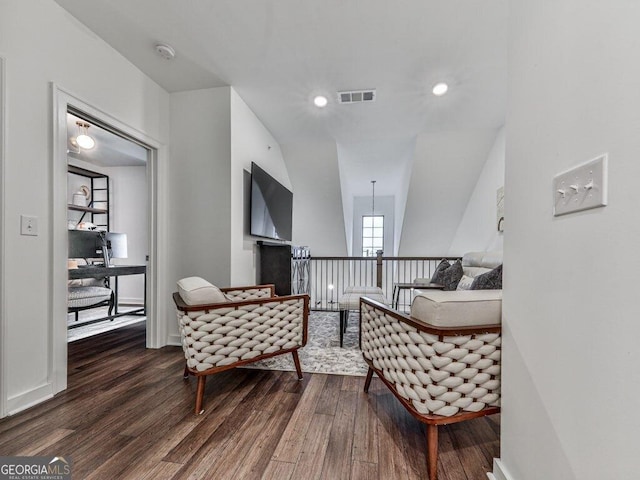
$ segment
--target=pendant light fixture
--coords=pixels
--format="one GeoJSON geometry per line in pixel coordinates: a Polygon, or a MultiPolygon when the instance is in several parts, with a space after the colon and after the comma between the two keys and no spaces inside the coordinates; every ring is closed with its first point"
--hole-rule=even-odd
{"type": "Polygon", "coordinates": [[[78,134],[76,138],[76,142],[79,147],[83,149],[91,149],[95,147],[95,142],[93,138],[88,135],[88,129],[90,126],[87,122],[77,121],[76,124],[78,127],[78,134]]]}
{"type": "Polygon", "coordinates": [[[374,217],[375,215],[375,186],[376,180],[371,180],[372,188],[372,211],[371,216],[374,217]]]}

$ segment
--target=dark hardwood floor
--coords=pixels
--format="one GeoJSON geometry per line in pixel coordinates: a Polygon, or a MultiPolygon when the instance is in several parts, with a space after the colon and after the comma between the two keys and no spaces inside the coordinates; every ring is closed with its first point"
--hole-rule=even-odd
{"type": "MultiPolygon", "coordinates": [[[[426,479],[425,427],[409,415],[378,379],[374,378],[369,394],[363,393],[364,377],[354,377],[306,374],[303,381],[297,381],[293,372],[234,369],[208,378],[205,399],[205,414],[193,415],[195,380],[183,381],[182,376],[184,361],[181,349],[175,346],[151,351],[144,348],[144,323],[69,344],[69,370],[68,389],[54,398],[17,415],[0,420],[0,455],[58,455],[73,458],[73,479],[306,479],[426,479]]],[[[491,416],[440,428],[440,452],[438,470],[440,480],[484,480],[492,467],[492,459],[499,456],[499,416],[491,416]]]]}

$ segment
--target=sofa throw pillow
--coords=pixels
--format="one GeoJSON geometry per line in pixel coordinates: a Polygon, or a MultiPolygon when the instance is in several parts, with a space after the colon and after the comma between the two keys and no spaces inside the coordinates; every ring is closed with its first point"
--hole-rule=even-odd
{"type": "Polygon", "coordinates": [[[500,265],[492,270],[484,274],[477,276],[474,280],[471,286],[471,290],[494,289],[502,289],[502,265],[500,265]]]}
{"type": "Polygon", "coordinates": [[[463,275],[457,286],[456,290],[470,290],[474,280],[474,277],[463,275]]]}
{"type": "Polygon", "coordinates": [[[443,258],[436,268],[430,280],[431,284],[432,283],[442,284],[441,277],[442,273],[448,268],[451,266],[451,265],[448,260],[444,259],[443,258]]]}
{"type": "Polygon", "coordinates": [[[448,291],[456,290],[457,286],[463,275],[463,268],[459,259],[444,271],[439,278],[440,281],[436,282],[444,286],[443,290],[448,291]]]}

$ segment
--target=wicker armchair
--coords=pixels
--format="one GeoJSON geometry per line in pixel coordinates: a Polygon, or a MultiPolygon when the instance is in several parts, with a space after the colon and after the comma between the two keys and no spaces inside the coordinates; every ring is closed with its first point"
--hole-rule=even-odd
{"type": "Polygon", "coordinates": [[[428,480],[437,480],[438,426],[500,412],[500,366],[501,324],[470,324],[467,313],[469,307],[478,312],[478,298],[489,306],[480,322],[497,317],[499,322],[501,307],[501,291],[484,291],[484,293],[450,292],[437,292],[436,298],[449,297],[449,305],[438,304],[439,313],[447,309],[455,316],[456,309],[465,313],[456,326],[431,325],[422,320],[398,312],[370,299],[362,298],[360,303],[361,317],[361,333],[360,344],[364,359],[369,367],[364,389],[367,393],[374,372],[415,418],[426,424],[428,480]],[[466,297],[466,305],[451,305],[450,297],[466,297]]]}
{"type": "Polygon", "coordinates": [[[195,414],[202,414],[206,376],[246,364],[274,356],[288,353],[292,354],[298,377],[303,378],[297,351],[306,344],[309,309],[309,295],[274,296],[274,285],[266,285],[218,289],[204,280],[196,277],[191,277],[178,282],[179,292],[173,293],[186,363],[184,376],[194,375],[198,379],[196,395],[195,414]]]}

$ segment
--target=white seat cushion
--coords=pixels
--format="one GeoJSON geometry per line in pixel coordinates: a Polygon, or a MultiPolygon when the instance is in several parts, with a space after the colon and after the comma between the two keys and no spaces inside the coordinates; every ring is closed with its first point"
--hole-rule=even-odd
{"type": "Polygon", "coordinates": [[[189,277],[181,279],[177,283],[178,291],[184,302],[188,305],[201,305],[227,302],[228,300],[220,290],[220,289],[204,279],[200,277],[189,277]]]}
{"type": "Polygon", "coordinates": [[[346,286],[344,293],[347,294],[351,293],[368,294],[378,294],[382,295],[383,293],[382,288],[375,286],[346,286]]]}
{"type": "Polygon", "coordinates": [[[101,303],[110,300],[112,292],[108,287],[88,286],[86,287],[81,286],[77,287],[68,287],[68,308],[82,308],[101,303]]]}
{"type": "MultiPolygon", "coordinates": [[[[378,302],[388,305],[388,303],[381,288],[377,287],[361,287],[370,289],[372,291],[366,292],[354,292],[346,293],[339,298],[339,306],[341,310],[359,310],[360,306],[360,297],[366,297],[378,302]]],[[[348,292],[349,286],[344,292],[348,292]]]]}
{"type": "Polygon", "coordinates": [[[501,324],[502,290],[470,290],[450,291],[430,290],[419,292],[414,299],[411,308],[411,316],[434,326],[447,327],[501,324]]]}

